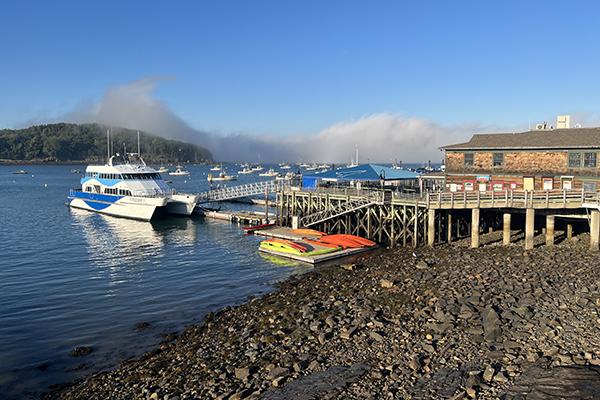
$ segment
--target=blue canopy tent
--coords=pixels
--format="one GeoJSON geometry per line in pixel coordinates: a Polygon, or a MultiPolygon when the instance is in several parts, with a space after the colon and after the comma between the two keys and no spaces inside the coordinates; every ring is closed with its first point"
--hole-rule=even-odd
{"type": "Polygon", "coordinates": [[[378,181],[382,180],[387,181],[392,181],[414,179],[418,179],[421,175],[414,172],[386,167],[373,164],[366,164],[356,166],[328,171],[320,173],[313,172],[304,174],[303,179],[312,178],[320,179],[328,181],[347,181],[351,180],[370,181],[378,181]]]}

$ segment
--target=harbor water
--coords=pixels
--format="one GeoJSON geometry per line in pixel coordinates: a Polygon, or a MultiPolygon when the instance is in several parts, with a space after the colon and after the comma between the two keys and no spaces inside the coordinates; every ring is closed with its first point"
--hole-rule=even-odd
{"type": "MultiPolygon", "coordinates": [[[[82,377],[89,373],[114,367],[126,357],[136,357],[156,346],[166,333],[179,332],[188,324],[200,324],[206,313],[245,301],[248,297],[272,290],[270,284],[313,268],[305,264],[264,256],[258,252],[260,237],[244,236],[242,226],[198,217],[173,217],[150,222],[133,221],[69,208],[66,204],[68,189],[79,188],[84,166],[0,166],[0,199],[2,206],[0,289],[0,398],[27,398],[48,390],[48,386],[82,377]],[[84,357],[71,357],[72,350],[81,346],[92,346],[92,353],[84,357]],[[11,174],[18,169],[26,170],[27,174],[11,174]]],[[[186,166],[190,176],[163,175],[178,192],[198,193],[209,189],[207,175],[214,172],[207,166],[186,166]]],[[[239,176],[238,181],[218,182],[222,187],[269,179],[255,174],[239,176]]],[[[264,212],[264,206],[226,204],[227,209],[252,209],[264,212]]],[[[227,166],[228,174],[237,174],[238,166],[227,166]]]]}

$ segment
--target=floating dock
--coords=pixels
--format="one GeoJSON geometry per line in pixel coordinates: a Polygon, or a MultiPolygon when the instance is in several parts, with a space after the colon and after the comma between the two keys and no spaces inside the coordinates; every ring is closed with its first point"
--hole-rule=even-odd
{"type": "MultiPolygon", "coordinates": [[[[196,210],[198,214],[208,218],[222,220],[226,220],[235,223],[251,225],[256,225],[266,223],[265,218],[265,212],[239,211],[235,211],[225,210],[221,211],[209,210],[200,210],[197,206],[196,210]]],[[[274,214],[268,214],[269,220],[274,220],[275,216],[274,214]]]]}
{"type": "MultiPolygon", "coordinates": [[[[279,257],[291,259],[307,263],[314,264],[335,259],[349,256],[365,252],[380,247],[377,245],[369,246],[355,248],[348,248],[342,249],[329,253],[317,255],[301,255],[284,253],[268,249],[261,247],[258,251],[279,257]]],[[[284,239],[299,243],[303,246],[307,247],[309,251],[327,249],[328,247],[317,245],[319,244],[309,243],[303,240],[305,238],[315,240],[322,236],[320,235],[299,234],[286,227],[272,227],[254,231],[254,235],[265,236],[263,237],[284,239]]]]}

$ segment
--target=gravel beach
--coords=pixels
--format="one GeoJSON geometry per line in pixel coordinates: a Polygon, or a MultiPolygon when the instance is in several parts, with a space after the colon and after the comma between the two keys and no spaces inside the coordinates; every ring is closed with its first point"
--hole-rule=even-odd
{"type": "Polygon", "coordinates": [[[39,399],[268,399],[491,399],[600,398],[600,266],[598,253],[588,252],[589,236],[583,234],[550,247],[539,245],[545,239],[539,234],[537,247],[525,252],[521,241],[502,247],[501,232],[482,236],[482,248],[469,249],[470,239],[431,248],[394,248],[344,264],[323,267],[278,284],[277,290],[207,315],[202,325],[191,326],[179,334],[168,335],[158,348],[136,359],[124,359],[115,371],[96,373],[85,380],[56,385],[39,399]]]}

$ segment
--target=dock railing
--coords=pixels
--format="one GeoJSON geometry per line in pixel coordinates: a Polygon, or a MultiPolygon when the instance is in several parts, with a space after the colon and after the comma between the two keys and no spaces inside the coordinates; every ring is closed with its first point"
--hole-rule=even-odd
{"type": "Polygon", "coordinates": [[[233,199],[264,194],[266,190],[272,193],[278,190],[283,184],[279,184],[277,181],[271,180],[273,181],[266,181],[258,182],[235,186],[221,188],[201,193],[199,198],[198,203],[206,203],[233,199]]]}
{"type": "Polygon", "coordinates": [[[545,209],[574,208],[600,208],[600,201],[598,193],[585,191],[580,189],[570,190],[546,190],[526,191],[510,190],[481,192],[477,191],[469,192],[426,192],[427,208],[431,209],[488,208],[522,208],[545,209]]]}

